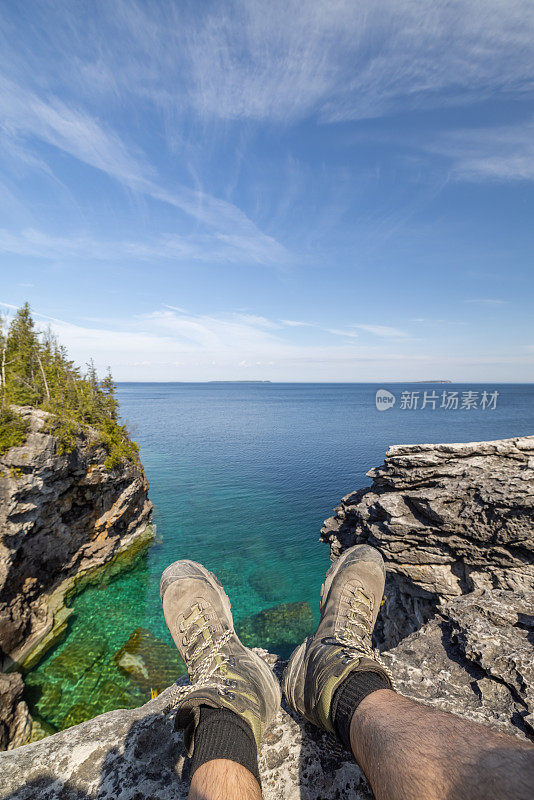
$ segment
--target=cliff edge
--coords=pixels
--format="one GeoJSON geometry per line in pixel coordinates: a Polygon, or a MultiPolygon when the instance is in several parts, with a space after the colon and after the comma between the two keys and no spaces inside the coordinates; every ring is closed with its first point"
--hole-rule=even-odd
{"type": "Polygon", "coordinates": [[[374,483],[345,497],[321,530],[321,538],[330,544],[332,559],[354,544],[367,543],[381,550],[387,569],[385,600],[375,632],[377,646],[386,651],[385,658],[398,680],[404,694],[519,735],[534,736],[534,450],[534,436],[488,442],[430,445],[394,446],[388,450],[384,465],[367,473],[374,483]]]}
{"type": "MultiPolygon", "coordinates": [[[[533,738],[534,630],[533,562],[534,436],[500,441],[451,445],[426,445],[390,448],[383,466],[370,472],[373,486],[348,495],[325,524],[321,536],[331,546],[333,559],[354,543],[368,542],[382,550],[388,569],[386,595],[376,638],[403,694],[523,738],[533,738]]],[[[109,796],[126,800],[148,797],[158,800],[187,797],[188,784],[180,733],[173,732],[168,689],[140,709],[113,711],[43,740],[0,755],[0,770],[6,784],[0,797],[18,800],[29,798],[80,800],[109,796]]],[[[297,718],[283,705],[261,748],[260,767],[265,799],[318,800],[350,795],[357,800],[372,798],[362,773],[347,753],[334,753],[327,736],[297,718]]],[[[280,672],[285,664],[263,651],[262,655],[280,672]]]]}
{"type": "Polygon", "coordinates": [[[64,631],[70,612],[66,600],[105,566],[117,569],[134,556],[151,541],[153,535],[150,523],[152,505],[147,497],[148,483],[139,460],[124,461],[112,469],[106,469],[105,462],[108,454],[97,431],[88,426],[80,427],[73,450],[62,454],[56,437],[48,432],[51,414],[28,406],[16,408],[17,414],[29,424],[26,440],[21,446],[12,447],[0,457],[0,643],[1,669],[11,674],[0,676],[0,696],[3,712],[0,722],[0,746],[16,746],[28,737],[28,722],[24,723],[21,678],[10,670],[34,665],[64,631]]]}

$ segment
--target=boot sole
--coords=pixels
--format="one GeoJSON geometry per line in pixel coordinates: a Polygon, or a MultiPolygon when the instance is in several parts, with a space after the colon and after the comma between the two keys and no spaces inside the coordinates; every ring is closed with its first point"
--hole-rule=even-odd
{"type": "Polygon", "coordinates": [[[297,676],[302,666],[305,656],[306,647],[308,638],[302,644],[297,647],[291,656],[283,675],[282,680],[282,688],[288,703],[292,708],[302,713],[303,705],[303,698],[296,698],[293,688],[298,686],[297,676]],[[302,703],[298,702],[301,699],[302,703]]]}

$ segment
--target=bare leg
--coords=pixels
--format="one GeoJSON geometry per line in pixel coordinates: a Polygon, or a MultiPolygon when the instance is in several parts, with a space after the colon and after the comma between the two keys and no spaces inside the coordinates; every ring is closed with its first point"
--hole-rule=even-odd
{"type": "Polygon", "coordinates": [[[360,704],[352,717],[350,733],[353,754],[367,776],[377,800],[512,800],[531,800],[534,796],[534,746],[506,735],[499,734],[486,727],[428,707],[385,689],[368,695],[360,704]]]}
{"type": "Polygon", "coordinates": [[[261,790],[257,781],[249,770],[240,764],[226,759],[214,759],[202,765],[195,771],[191,783],[188,800],[261,800],[261,790]]]}

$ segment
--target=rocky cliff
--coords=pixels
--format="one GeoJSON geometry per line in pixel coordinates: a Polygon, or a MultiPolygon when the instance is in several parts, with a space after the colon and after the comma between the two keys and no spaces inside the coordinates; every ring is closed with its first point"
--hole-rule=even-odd
{"type": "MultiPolygon", "coordinates": [[[[524,738],[533,738],[533,657],[534,617],[532,576],[534,469],[534,437],[495,442],[455,445],[430,445],[390,448],[384,466],[369,473],[374,484],[345,498],[322,530],[322,538],[330,544],[334,558],[355,542],[368,542],[380,548],[388,565],[387,600],[382,609],[377,636],[402,694],[524,738]]],[[[173,732],[167,691],[137,710],[111,712],[36,743],[0,755],[0,774],[5,776],[3,798],[22,800],[29,798],[81,800],[98,797],[167,799],[187,797],[188,783],[180,735],[173,732]]],[[[362,773],[347,753],[334,753],[328,738],[282,707],[261,748],[260,764],[265,800],[352,797],[358,800],[372,798],[362,773]]],[[[279,674],[284,664],[263,652],[279,674]]]]}
{"type": "MultiPolygon", "coordinates": [[[[62,455],[56,438],[47,432],[48,413],[25,406],[17,411],[30,423],[25,445],[11,448],[0,459],[0,653],[3,671],[35,664],[64,631],[70,611],[66,603],[69,597],[106,565],[118,568],[149,543],[153,534],[149,524],[152,506],[147,497],[148,484],[140,462],[124,462],[117,468],[108,471],[104,465],[107,454],[96,432],[88,427],[81,431],[71,452],[62,455]]],[[[11,746],[23,740],[28,730],[20,721],[22,711],[18,679],[10,676],[0,684],[4,710],[4,739],[11,738],[11,746]]]]}
{"type": "Polygon", "coordinates": [[[470,712],[475,719],[531,736],[534,732],[534,462],[534,436],[478,443],[400,446],[389,448],[384,465],[368,472],[374,483],[345,497],[321,530],[321,538],[330,544],[332,559],[355,543],[368,543],[382,551],[387,566],[386,599],[376,631],[377,645],[389,651],[385,657],[402,682],[404,693],[428,701],[448,711],[470,712]]]}

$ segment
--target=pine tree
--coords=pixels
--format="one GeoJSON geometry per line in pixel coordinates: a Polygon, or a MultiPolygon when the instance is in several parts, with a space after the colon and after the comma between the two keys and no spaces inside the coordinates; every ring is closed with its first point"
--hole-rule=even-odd
{"type": "Polygon", "coordinates": [[[57,437],[59,453],[69,452],[76,446],[77,438],[84,425],[89,425],[99,432],[100,442],[107,451],[106,466],[111,469],[119,465],[124,460],[132,461],[138,459],[138,447],[129,437],[126,427],[118,422],[119,408],[116,396],[116,386],[109,368],[104,379],[100,381],[93,360],[89,362],[85,375],[69,358],[65,347],[59,344],[49,328],[44,332],[36,332],[29,305],[25,303],[17,312],[10,326],[0,320],[0,453],[23,442],[28,426],[11,405],[31,405],[52,413],[48,428],[57,437]]]}
{"type": "Polygon", "coordinates": [[[17,311],[8,331],[6,351],[6,387],[8,395],[12,401],[20,405],[35,405],[39,403],[40,399],[39,385],[40,381],[36,376],[38,369],[37,353],[38,345],[38,340],[35,332],[29,304],[25,303],[23,307],[17,311]]]}

